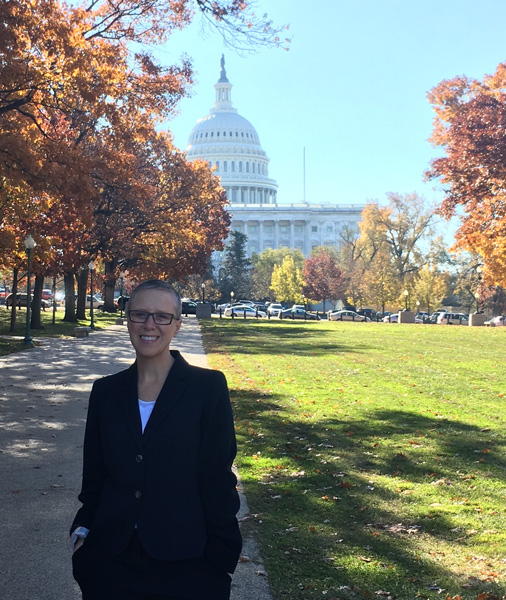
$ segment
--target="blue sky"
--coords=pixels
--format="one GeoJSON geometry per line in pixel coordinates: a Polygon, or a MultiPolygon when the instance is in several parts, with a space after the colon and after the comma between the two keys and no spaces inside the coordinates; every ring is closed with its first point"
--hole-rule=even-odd
{"type": "Polygon", "coordinates": [[[506,21],[506,3],[502,0],[410,0],[364,0],[360,1],[322,0],[312,3],[301,0],[258,0],[257,13],[267,12],[278,24],[290,24],[291,50],[261,49],[256,53],[241,56],[225,46],[217,34],[202,34],[200,22],[177,34],[155,52],[162,61],[171,64],[185,51],[193,60],[196,80],[190,96],[181,102],[178,115],[166,125],[173,132],[176,145],[185,149],[188,136],[197,119],[207,114],[214,101],[214,84],[218,79],[220,53],[225,52],[227,73],[233,86],[232,95],[234,105],[257,129],[262,144],[270,159],[270,174],[279,184],[278,200],[282,203],[302,202],[302,152],[306,148],[306,198],[313,203],[363,203],[369,200],[384,202],[386,192],[419,193],[430,203],[437,203],[443,197],[437,182],[424,182],[423,175],[430,162],[440,151],[429,143],[433,115],[426,93],[441,80],[464,74],[479,78],[494,71],[498,63],[506,59],[504,25],[506,21]]]}

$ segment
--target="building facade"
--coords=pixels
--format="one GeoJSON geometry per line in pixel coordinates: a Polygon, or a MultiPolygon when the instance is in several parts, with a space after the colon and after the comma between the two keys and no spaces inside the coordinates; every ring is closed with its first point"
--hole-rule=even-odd
{"type": "Polygon", "coordinates": [[[269,177],[269,160],[260,143],[258,134],[252,124],[238,113],[231,101],[231,85],[227,77],[222,55],[220,77],[215,86],[216,100],[208,115],[199,120],[191,132],[186,152],[189,160],[204,160],[215,167],[215,173],[220,176],[222,185],[226,192],[229,203],[228,210],[232,218],[231,229],[240,231],[248,237],[247,249],[248,255],[270,248],[290,247],[300,249],[305,256],[309,256],[313,248],[321,245],[338,246],[342,231],[346,228],[357,229],[363,205],[299,204],[285,204],[277,202],[278,187],[276,181],[269,177]]]}

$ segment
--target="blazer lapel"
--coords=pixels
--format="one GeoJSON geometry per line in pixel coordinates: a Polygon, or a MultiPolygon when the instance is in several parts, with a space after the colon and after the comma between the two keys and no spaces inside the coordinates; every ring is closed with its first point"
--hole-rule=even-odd
{"type": "Polygon", "coordinates": [[[122,395],[124,400],[123,404],[126,421],[130,429],[137,441],[140,441],[142,436],[142,426],[140,416],[138,400],[137,371],[137,366],[135,362],[125,372],[125,376],[120,394],[122,395]]]}
{"type": "Polygon", "coordinates": [[[174,358],[174,362],[169,372],[155,404],[153,411],[144,430],[143,437],[143,441],[147,442],[154,431],[166,420],[177,405],[182,400],[185,391],[188,385],[188,364],[178,351],[171,350],[171,353],[174,358]]]}

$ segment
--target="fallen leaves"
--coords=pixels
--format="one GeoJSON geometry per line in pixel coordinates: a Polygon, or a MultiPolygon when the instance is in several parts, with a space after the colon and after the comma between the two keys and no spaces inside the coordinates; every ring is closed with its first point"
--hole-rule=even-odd
{"type": "Polygon", "coordinates": [[[379,523],[373,524],[372,523],[366,525],[368,527],[385,531],[395,534],[405,534],[412,535],[421,533],[422,529],[420,525],[412,524],[414,525],[407,525],[402,523],[388,524],[379,523]]]}

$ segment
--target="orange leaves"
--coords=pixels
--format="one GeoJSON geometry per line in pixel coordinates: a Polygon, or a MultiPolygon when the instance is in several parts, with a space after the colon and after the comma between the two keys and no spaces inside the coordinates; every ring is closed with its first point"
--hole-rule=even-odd
{"type": "Polygon", "coordinates": [[[457,246],[477,253],[485,259],[484,279],[488,285],[502,285],[506,283],[505,271],[506,225],[506,198],[503,191],[505,179],[503,155],[506,149],[506,99],[503,92],[504,78],[504,65],[499,65],[495,76],[485,77],[483,82],[471,81],[464,78],[458,78],[440,83],[429,95],[436,114],[433,136],[433,141],[445,148],[446,155],[433,161],[428,176],[432,178],[439,178],[446,186],[448,191],[439,211],[449,218],[454,214],[458,205],[463,205],[465,212],[457,236],[457,246]]]}

